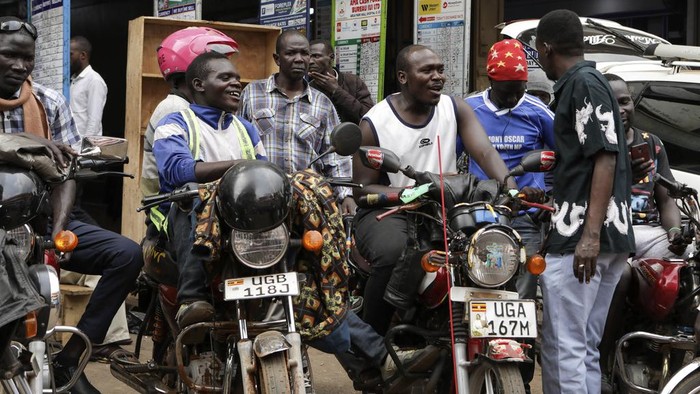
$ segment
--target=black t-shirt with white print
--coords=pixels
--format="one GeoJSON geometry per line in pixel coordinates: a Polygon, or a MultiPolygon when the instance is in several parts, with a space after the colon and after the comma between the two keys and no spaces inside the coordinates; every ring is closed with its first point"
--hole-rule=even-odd
{"type": "Polygon", "coordinates": [[[567,71],[554,86],[555,100],[551,106],[555,114],[554,127],[557,150],[557,165],[554,171],[553,195],[555,206],[547,248],[547,253],[573,253],[582,233],[589,203],[595,155],[602,150],[616,153],[617,157],[613,183],[613,194],[610,199],[605,220],[601,230],[600,253],[624,253],[634,251],[634,238],[630,213],[631,168],[627,150],[624,129],[615,97],[604,77],[595,68],[595,62],[581,61],[567,71]]]}
{"type": "Polygon", "coordinates": [[[675,180],[671,172],[666,152],[662,141],[655,135],[645,131],[633,129],[633,142],[629,145],[631,146],[643,143],[649,144],[650,158],[654,163],[655,169],[639,182],[639,183],[632,185],[632,201],[631,205],[633,224],[643,224],[660,225],[660,216],[656,204],[654,192],[655,184],[653,178],[655,173],[658,173],[667,179],[673,181],[675,180]]]}

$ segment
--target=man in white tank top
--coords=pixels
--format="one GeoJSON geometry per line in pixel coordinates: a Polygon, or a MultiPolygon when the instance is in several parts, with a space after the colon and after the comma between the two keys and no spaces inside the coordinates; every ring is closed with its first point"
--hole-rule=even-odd
{"type": "MultiPolygon", "coordinates": [[[[461,99],[455,99],[441,93],[446,79],[442,60],[430,48],[419,45],[411,45],[401,50],[397,57],[397,78],[401,89],[400,93],[391,95],[372,108],[361,120],[362,145],[379,146],[389,149],[400,157],[402,165],[411,165],[415,170],[439,173],[438,137],[439,138],[443,173],[456,173],[456,138],[459,134],[466,150],[492,179],[504,180],[508,171],[498,152],[494,149],[470,107],[461,99]]],[[[379,221],[375,220],[377,210],[364,206],[356,216],[356,240],[362,254],[372,262],[372,272],[365,288],[365,307],[363,319],[372,325],[383,336],[386,332],[395,308],[385,297],[397,305],[395,294],[387,286],[395,266],[403,264],[402,255],[409,241],[407,221],[404,215],[396,214],[379,221]]],[[[369,193],[398,193],[415,182],[401,174],[390,174],[362,166],[361,160],[357,156],[353,161],[354,182],[366,185],[361,189],[353,190],[356,199],[369,193]]]]}

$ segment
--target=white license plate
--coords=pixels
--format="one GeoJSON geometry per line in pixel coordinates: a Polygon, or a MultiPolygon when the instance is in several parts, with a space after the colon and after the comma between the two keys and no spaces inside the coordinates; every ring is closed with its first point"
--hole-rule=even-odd
{"type": "Polygon", "coordinates": [[[297,274],[296,272],[287,272],[267,275],[239,278],[226,279],[224,297],[225,301],[283,296],[294,296],[299,294],[299,288],[297,274]]]}
{"type": "Polygon", "coordinates": [[[535,302],[532,300],[509,300],[505,301],[497,300],[471,300],[468,305],[469,311],[469,320],[471,337],[480,338],[494,337],[505,338],[535,338],[537,335],[536,312],[535,302]]]}

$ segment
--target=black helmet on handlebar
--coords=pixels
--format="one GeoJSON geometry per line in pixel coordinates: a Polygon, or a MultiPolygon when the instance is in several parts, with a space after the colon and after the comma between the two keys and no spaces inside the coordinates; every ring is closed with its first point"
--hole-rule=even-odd
{"type": "Polygon", "coordinates": [[[292,196],[291,191],[291,184],[286,174],[275,165],[266,161],[254,160],[246,160],[238,163],[230,168],[222,177],[218,187],[216,204],[220,216],[227,225],[236,230],[243,231],[254,231],[258,232],[270,230],[282,224],[290,209],[292,196]]]}
{"type": "Polygon", "coordinates": [[[18,227],[32,220],[40,211],[41,205],[48,194],[47,190],[43,182],[38,175],[31,171],[14,166],[5,164],[0,164],[0,228],[8,230],[18,227]]]}

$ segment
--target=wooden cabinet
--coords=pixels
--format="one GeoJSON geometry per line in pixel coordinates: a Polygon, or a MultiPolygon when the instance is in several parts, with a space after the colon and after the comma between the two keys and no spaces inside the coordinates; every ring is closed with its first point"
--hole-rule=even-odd
{"type": "Polygon", "coordinates": [[[129,22],[127,73],[125,135],[129,142],[129,162],[125,167],[126,172],[134,175],[134,179],[125,179],[123,192],[122,215],[122,234],[137,242],[141,240],[145,232],[144,213],[137,213],[142,195],[139,188],[141,169],[144,133],[150,117],[158,103],[168,94],[169,88],[162,76],[157,63],[156,50],[164,38],[177,30],[191,26],[211,27],[221,31],[236,40],[239,46],[239,53],[234,55],[231,60],[236,65],[245,85],[249,81],[266,78],[278,69],[272,57],[275,49],[275,42],[281,30],[276,27],[205,21],[187,21],[149,17],[140,17],[129,22]]]}

